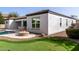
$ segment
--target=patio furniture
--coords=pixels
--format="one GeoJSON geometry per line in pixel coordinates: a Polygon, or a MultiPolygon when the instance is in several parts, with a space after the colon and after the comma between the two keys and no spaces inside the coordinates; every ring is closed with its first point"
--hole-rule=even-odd
{"type": "Polygon", "coordinates": [[[16,35],[19,36],[24,36],[29,34],[28,30],[27,32],[26,29],[23,27],[18,27],[20,28],[16,31],[16,35]]]}

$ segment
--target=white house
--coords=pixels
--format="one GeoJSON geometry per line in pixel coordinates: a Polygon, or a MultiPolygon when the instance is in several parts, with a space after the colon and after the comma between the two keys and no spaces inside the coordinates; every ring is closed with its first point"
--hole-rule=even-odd
{"type": "Polygon", "coordinates": [[[73,18],[65,15],[61,14],[48,10],[44,10],[37,12],[28,14],[26,15],[27,17],[27,27],[28,31],[38,33],[44,33],[49,35],[52,34],[63,31],[65,31],[65,29],[69,27],[69,25],[70,27],[72,23],[76,23],[76,19],[73,18]]]}
{"type": "MultiPolygon", "coordinates": [[[[9,23],[8,27],[10,28],[11,27],[9,26],[13,27],[12,26],[15,26],[12,28],[17,28],[19,26],[23,27],[24,25],[22,24],[27,24],[25,26],[27,29],[27,31],[35,33],[44,33],[48,35],[56,33],[63,31],[65,31],[65,29],[69,27],[69,25],[70,27],[72,23],[76,23],[76,19],[62,14],[58,13],[48,10],[44,10],[40,11],[32,13],[26,15],[26,17],[22,18],[16,18],[16,20],[9,20],[8,24],[9,23]],[[15,25],[13,25],[11,26],[11,24],[11,22],[15,22],[13,24],[15,25]],[[26,22],[23,22],[24,21],[26,22]],[[15,24],[15,23],[16,23],[17,24],[15,24]]],[[[7,28],[7,25],[6,26],[7,28]]]]}

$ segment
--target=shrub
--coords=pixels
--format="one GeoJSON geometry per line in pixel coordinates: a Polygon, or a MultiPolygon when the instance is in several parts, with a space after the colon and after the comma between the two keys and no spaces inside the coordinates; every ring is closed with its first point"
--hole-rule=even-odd
{"type": "Polygon", "coordinates": [[[66,32],[68,36],[68,37],[76,39],[79,39],[79,29],[73,28],[68,28],[67,30],[66,28],[66,32]]]}
{"type": "Polygon", "coordinates": [[[68,36],[68,37],[76,39],[79,39],[79,23],[75,23],[77,24],[72,24],[67,30],[66,28],[66,32],[68,36]]]}
{"type": "Polygon", "coordinates": [[[8,15],[9,19],[11,17],[18,17],[19,16],[18,13],[14,12],[13,12],[8,15]]]}
{"type": "Polygon", "coordinates": [[[1,11],[0,14],[0,24],[4,24],[5,23],[4,16],[3,18],[1,11]]]}

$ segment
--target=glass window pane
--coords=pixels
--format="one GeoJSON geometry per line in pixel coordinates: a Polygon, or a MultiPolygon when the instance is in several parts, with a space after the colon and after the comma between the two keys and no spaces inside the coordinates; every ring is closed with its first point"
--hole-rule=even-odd
{"type": "Polygon", "coordinates": [[[35,28],[35,24],[32,24],[32,28],[35,28]]]}
{"type": "Polygon", "coordinates": [[[40,21],[36,21],[36,24],[40,24],[40,21]]]}
{"type": "Polygon", "coordinates": [[[36,24],[36,28],[40,28],[40,24],[36,24]]]}
{"type": "Polygon", "coordinates": [[[39,19],[41,18],[36,18],[37,21],[41,20],[39,19]]]}
{"type": "Polygon", "coordinates": [[[35,23],[35,20],[32,20],[32,23],[35,23]]]}

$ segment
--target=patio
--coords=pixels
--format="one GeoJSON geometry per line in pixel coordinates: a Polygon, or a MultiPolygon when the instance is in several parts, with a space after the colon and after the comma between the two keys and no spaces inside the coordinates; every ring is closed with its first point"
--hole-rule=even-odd
{"type": "Polygon", "coordinates": [[[61,31],[63,32],[59,32],[51,35],[53,37],[68,37],[66,33],[66,31],[61,31]]]}

